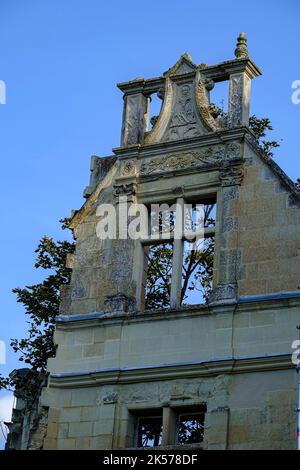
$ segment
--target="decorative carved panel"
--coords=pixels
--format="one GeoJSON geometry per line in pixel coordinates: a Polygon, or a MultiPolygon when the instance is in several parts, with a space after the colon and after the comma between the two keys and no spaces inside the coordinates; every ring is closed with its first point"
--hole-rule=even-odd
{"type": "Polygon", "coordinates": [[[146,117],[148,109],[148,99],[144,95],[140,93],[136,93],[131,95],[125,96],[124,103],[124,110],[122,132],[122,145],[126,146],[140,143],[143,141],[146,128],[147,121],[146,117]]]}
{"type": "Polygon", "coordinates": [[[229,111],[229,127],[235,127],[241,125],[242,119],[242,111],[243,85],[243,75],[237,75],[239,76],[232,77],[230,83],[229,111]]]}
{"type": "Polygon", "coordinates": [[[140,172],[142,175],[146,175],[165,172],[168,171],[184,169],[195,168],[211,164],[218,164],[225,160],[240,158],[240,145],[233,143],[225,145],[218,145],[204,148],[200,150],[190,151],[174,154],[169,154],[153,159],[142,164],[140,172]]]}
{"type": "Polygon", "coordinates": [[[122,165],[121,170],[121,175],[124,176],[134,176],[136,173],[136,166],[133,161],[129,160],[128,160],[122,165]]]}

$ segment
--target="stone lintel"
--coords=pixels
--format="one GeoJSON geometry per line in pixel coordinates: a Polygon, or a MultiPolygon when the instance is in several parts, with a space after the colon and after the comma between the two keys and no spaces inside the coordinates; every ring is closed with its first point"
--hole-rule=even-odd
{"type": "Polygon", "coordinates": [[[183,139],[175,141],[143,145],[134,145],[126,148],[122,147],[114,148],[113,151],[119,158],[140,158],[148,156],[162,155],[174,151],[183,151],[204,146],[210,146],[216,144],[224,144],[236,140],[243,141],[245,137],[250,131],[246,126],[242,126],[232,129],[224,130],[188,139],[189,140],[183,139]]]}

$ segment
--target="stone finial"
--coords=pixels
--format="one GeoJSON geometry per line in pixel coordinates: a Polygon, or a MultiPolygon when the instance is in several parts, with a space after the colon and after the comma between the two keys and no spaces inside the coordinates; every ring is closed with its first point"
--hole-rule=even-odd
{"type": "Polygon", "coordinates": [[[246,35],[245,33],[240,33],[239,37],[237,39],[237,46],[235,50],[235,54],[236,58],[240,59],[241,58],[247,58],[248,56],[247,40],[246,35]]]}

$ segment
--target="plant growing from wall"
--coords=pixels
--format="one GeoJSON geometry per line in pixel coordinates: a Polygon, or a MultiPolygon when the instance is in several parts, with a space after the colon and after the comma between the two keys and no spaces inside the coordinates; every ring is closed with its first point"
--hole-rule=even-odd
{"type": "Polygon", "coordinates": [[[273,149],[277,148],[281,145],[277,141],[273,140],[274,141],[264,140],[267,135],[267,131],[273,131],[273,126],[272,126],[269,118],[258,118],[254,115],[252,115],[249,120],[249,127],[253,132],[258,144],[264,155],[270,158],[274,156],[273,149]]]}

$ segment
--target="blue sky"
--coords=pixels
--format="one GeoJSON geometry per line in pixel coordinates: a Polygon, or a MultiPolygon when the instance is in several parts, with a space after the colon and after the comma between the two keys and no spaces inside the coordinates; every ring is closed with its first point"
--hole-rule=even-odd
{"type": "MultiPolygon", "coordinates": [[[[0,79],[5,81],[7,88],[7,103],[0,106],[0,133],[2,224],[0,235],[2,273],[0,287],[1,308],[0,327],[0,339],[8,342],[10,337],[21,337],[26,329],[26,320],[21,306],[16,304],[11,288],[40,281],[42,274],[33,269],[34,250],[40,238],[45,234],[57,237],[61,236],[58,220],[70,214],[70,209],[81,207],[83,188],[88,184],[90,155],[111,155],[111,148],[119,145],[123,97],[114,84],[140,76],[147,77],[158,76],[175,63],[181,54],[188,50],[195,62],[212,64],[232,58],[238,33],[244,30],[247,34],[250,56],[263,71],[263,76],[253,81],[251,111],[260,117],[269,116],[275,129],[274,138],[284,140],[276,153],[276,160],[293,180],[300,176],[299,137],[300,106],[291,103],[291,83],[300,78],[299,61],[299,0],[253,0],[248,2],[216,0],[212,3],[196,0],[172,0],[144,2],[111,0],[107,2],[96,0],[0,0],[0,79]]],[[[7,366],[0,366],[3,373],[22,365],[8,347],[7,366]]]]}

